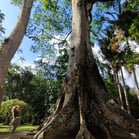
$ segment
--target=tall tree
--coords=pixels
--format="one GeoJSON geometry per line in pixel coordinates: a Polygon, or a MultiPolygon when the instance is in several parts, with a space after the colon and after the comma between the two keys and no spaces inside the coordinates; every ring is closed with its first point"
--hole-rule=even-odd
{"type": "MultiPolygon", "coordinates": [[[[128,114],[121,110],[112,98],[108,95],[107,90],[98,71],[98,70],[91,48],[89,31],[90,29],[88,13],[87,6],[88,3],[92,4],[97,1],[85,0],[72,0],[72,14],[73,12],[72,21],[72,34],[69,59],[67,73],[62,90],[60,98],[58,100],[55,112],[48,118],[47,122],[45,122],[42,128],[38,131],[34,137],[36,139],[56,139],[58,138],[63,139],[67,138],[76,139],[82,139],[80,138],[89,139],[105,139],[109,138],[110,139],[115,136],[126,137],[130,136],[130,132],[137,129],[137,124],[128,114]]],[[[100,0],[102,3],[108,0],[100,0]]]]}
{"type": "Polygon", "coordinates": [[[24,0],[22,10],[21,8],[21,12],[18,19],[17,23],[15,27],[11,33],[8,38],[5,39],[2,45],[2,48],[0,52],[0,105],[1,103],[3,94],[3,90],[4,84],[8,69],[10,62],[15,53],[19,47],[22,40],[24,36],[29,19],[32,6],[33,2],[33,0],[24,0]]]}

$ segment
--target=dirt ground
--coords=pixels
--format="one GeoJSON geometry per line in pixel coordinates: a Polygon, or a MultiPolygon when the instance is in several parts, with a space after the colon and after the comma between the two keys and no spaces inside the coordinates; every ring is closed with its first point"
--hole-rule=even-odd
{"type": "MultiPolygon", "coordinates": [[[[27,131],[23,131],[25,132],[18,132],[14,133],[14,138],[12,139],[33,139],[33,136],[32,135],[28,135],[29,132],[27,131]]],[[[9,133],[5,132],[4,133],[0,132],[0,139],[9,139],[9,133]]],[[[116,139],[139,139],[139,134],[138,132],[137,135],[138,137],[132,136],[134,137],[126,138],[113,138],[116,139]]],[[[60,139],[68,139],[70,138],[65,138],[61,137],[63,138],[57,138],[60,139]]]]}
{"type": "MultiPolygon", "coordinates": [[[[17,132],[13,134],[13,139],[31,139],[34,138],[30,135],[26,135],[28,134],[28,131],[23,131],[25,132],[17,132]]],[[[9,139],[9,134],[11,133],[3,132],[5,133],[0,133],[0,139],[9,139]]]]}

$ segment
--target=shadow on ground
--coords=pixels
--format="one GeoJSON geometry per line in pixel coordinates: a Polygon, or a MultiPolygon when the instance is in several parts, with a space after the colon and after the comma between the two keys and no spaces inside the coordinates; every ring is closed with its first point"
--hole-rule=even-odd
{"type": "MultiPolygon", "coordinates": [[[[22,132],[18,132],[14,133],[14,138],[12,139],[33,139],[33,134],[29,134],[31,133],[28,131],[24,131],[22,132]]],[[[0,132],[0,139],[8,139],[9,137],[9,133],[7,132],[0,132]]],[[[112,138],[115,139],[139,139],[139,132],[136,133],[138,137],[122,138],[112,138]]],[[[55,139],[72,139],[74,138],[66,137],[58,137],[55,139]]]]}

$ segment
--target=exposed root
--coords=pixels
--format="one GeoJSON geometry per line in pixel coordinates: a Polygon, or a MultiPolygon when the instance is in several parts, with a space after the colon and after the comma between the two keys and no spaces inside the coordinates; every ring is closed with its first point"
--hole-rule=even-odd
{"type": "Polygon", "coordinates": [[[124,116],[123,118],[123,113],[119,113],[117,106],[113,107],[110,106],[101,102],[97,102],[93,95],[90,100],[89,106],[88,104],[87,106],[87,97],[85,97],[81,87],[79,87],[78,81],[78,77],[76,83],[76,88],[74,91],[73,95],[68,99],[67,104],[63,106],[65,98],[65,94],[62,95],[57,104],[56,110],[49,118],[45,123],[41,129],[34,137],[34,139],[68,139],[67,136],[70,139],[112,139],[112,137],[131,137],[130,132],[135,132],[131,130],[128,130],[130,127],[135,128],[135,127],[134,123],[132,126],[132,121],[130,118],[128,122],[128,117],[124,116]]]}
{"type": "Polygon", "coordinates": [[[68,105],[61,109],[63,110],[60,111],[55,115],[48,120],[47,124],[43,124],[45,125],[41,128],[41,130],[37,132],[37,133],[34,137],[34,139],[47,139],[45,138],[49,139],[50,137],[48,136],[59,136],[61,135],[66,136],[71,134],[75,134],[74,131],[75,133],[75,128],[77,128],[77,126],[79,123],[77,109],[76,111],[75,107],[71,108],[72,106],[72,102],[71,104],[70,101],[68,105]]]}
{"type": "Polygon", "coordinates": [[[79,130],[77,135],[75,139],[96,139],[88,130],[85,125],[81,125],[80,128],[80,130],[79,130]]]}
{"type": "Polygon", "coordinates": [[[125,138],[130,137],[130,132],[134,132],[136,129],[137,125],[134,120],[133,118],[123,111],[117,106],[113,106],[113,108],[111,105],[111,107],[107,105],[103,105],[101,108],[102,112],[103,110],[102,114],[105,120],[104,119],[104,124],[107,128],[109,132],[112,137],[121,137],[125,138]]]}
{"type": "MultiPolygon", "coordinates": [[[[84,92],[80,91],[80,95],[78,92],[78,98],[79,112],[80,118],[79,116],[80,120],[80,128],[75,138],[76,139],[96,139],[90,132],[87,128],[86,125],[84,113],[84,102],[85,102],[83,98],[83,93],[84,92]]],[[[79,87],[78,81],[75,83],[77,83],[78,91],[80,90],[79,87]]]]}
{"type": "Polygon", "coordinates": [[[130,137],[130,131],[129,133],[128,129],[125,129],[119,126],[120,125],[115,125],[113,122],[113,126],[111,122],[111,124],[108,128],[109,132],[110,132],[111,136],[115,138],[115,137],[118,138],[126,138],[130,137]]]}

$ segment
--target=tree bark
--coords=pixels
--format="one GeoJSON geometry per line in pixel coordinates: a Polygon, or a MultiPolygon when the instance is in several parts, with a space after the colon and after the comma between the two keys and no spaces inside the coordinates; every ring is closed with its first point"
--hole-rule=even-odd
{"type": "Polygon", "coordinates": [[[122,67],[120,69],[121,73],[121,77],[123,84],[123,89],[125,98],[125,102],[127,110],[127,111],[131,116],[131,112],[129,103],[128,96],[126,88],[126,86],[123,74],[122,67]]]}
{"type": "Polygon", "coordinates": [[[0,105],[1,105],[3,94],[3,89],[5,81],[7,75],[8,69],[10,62],[18,48],[19,48],[21,42],[24,36],[29,19],[32,6],[33,2],[33,0],[24,0],[22,10],[21,8],[21,12],[18,19],[17,23],[15,27],[7,39],[5,39],[4,43],[2,45],[3,49],[0,52],[0,105]]]}
{"type": "Polygon", "coordinates": [[[135,85],[135,91],[137,96],[138,102],[139,104],[139,87],[136,74],[135,69],[134,67],[132,71],[133,71],[133,77],[135,85]]]}
{"type": "Polygon", "coordinates": [[[129,137],[131,131],[137,130],[137,124],[133,118],[123,111],[121,109],[108,94],[102,79],[99,73],[92,51],[90,41],[90,36],[89,34],[90,28],[86,11],[86,0],[72,0],[72,11],[73,15],[72,20],[72,36],[70,48],[70,53],[66,78],[62,88],[61,95],[57,103],[55,112],[51,115],[34,137],[34,139],[110,139],[115,136],[120,137],[129,137]]]}
{"type": "Polygon", "coordinates": [[[114,72],[115,76],[116,83],[119,97],[119,104],[122,110],[124,110],[124,105],[122,96],[122,92],[119,80],[118,73],[119,72],[114,72]]]}

